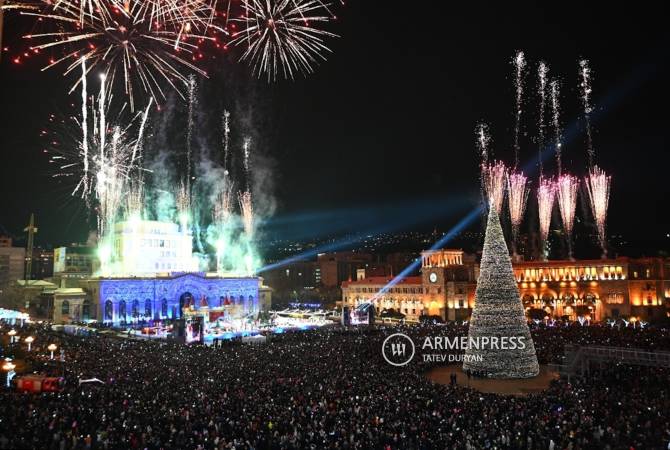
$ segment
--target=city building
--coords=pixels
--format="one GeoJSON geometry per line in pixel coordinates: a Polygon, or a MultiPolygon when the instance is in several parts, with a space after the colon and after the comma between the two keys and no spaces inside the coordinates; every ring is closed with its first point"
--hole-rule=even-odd
{"type": "Polygon", "coordinates": [[[40,280],[52,277],[54,269],[54,250],[37,247],[33,249],[33,254],[31,274],[30,280],[40,280]]]}
{"type": "MultiPolygon", "coordinates": [[[[667,316],[670,310],[670,259],[664,258],[622,258],[570,261],[566,260],[546,261],[523,261],[513,263],[513,269],[519,288],[521,299],[529,316],[535,318],[552,317],[556,318],[601,320],[634,317],[641,320],[650,320],[667,316]]],[[[353,307],[371,301],[378,310],[393,309],[406,315],[408,320],[416,320],[422,315],[438,315],[447,320],[467,320],[475,303],[475,291],[479,268],[475,258],[458,250],[425,251],[421,255],[421,275],[395,280],[391,277],[368,277],[342,283],[342,305],[353,307]]]]}
{"type": "Polygon", "coordinates": [[[11,238],[7,237],[0,237],[0,290],[3,286],[7,286],[19,280],[24,279],[25,275],[25,263],[26,253],[25,248],[11,246],[13,243],[11,238]]]}
{"type": "Polygon", "coordinates": [[[439,316],[447,320],[466,320],[470,316],[474,301],[475,282],[478,269],[473,259],[465,257],[462,250],[441,250],[421,252],[421,275],[401,278],[397,280],[390,276],[384,277],[372,277],[342,282],[342,304],[354,308],[363,303],[372,302],[378,311],[393,310],[405,314],[408,320],[417,320],[423,315],[439,316]]]}
{"type": "Polygon", "coordinates": [[[317,263],[320,270],[321,284],[325,287],[335,287],[340,286],[343,281],[356,279],[357,270],[365,267],[373,262],[373,256],[368,253],[362,253],[351,251],[344,252],[322,253],[317,256],[317,263]]]}

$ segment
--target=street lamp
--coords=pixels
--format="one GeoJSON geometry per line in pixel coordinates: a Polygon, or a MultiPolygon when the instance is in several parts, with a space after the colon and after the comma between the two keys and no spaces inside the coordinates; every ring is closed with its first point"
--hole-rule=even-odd
{"type": "Polygon", "coordinates": [[[24,340],[28,345],[28,350],[30,353],[31,349],[31,345],[34,341],[34,337],[30,336],[29,336],[24,339],[24,340]]]}
{"type": "Polygon", "coordinates": [[[10,344],[13,344],[15,339],[15,337],[17,333],[15,329],[13,329],[9,331],[8,334],[10,337],[10,344]]]}
{"type": "Polygon", "coordinates": [[[10,382],[13,377],[14,373],[15,364],[11,363],[10,361],[6,361],[3,365],[2,368],[6,373],[6,387],[9,388],[10,386],[10,382]]]}
{"type": "Polygon", "coordinates": [[[47,348],[51,353],[50,359],[53,360],[54,358],[54,352],[57,348],[57,346],[56,345],[52,343],[47,348]]]}

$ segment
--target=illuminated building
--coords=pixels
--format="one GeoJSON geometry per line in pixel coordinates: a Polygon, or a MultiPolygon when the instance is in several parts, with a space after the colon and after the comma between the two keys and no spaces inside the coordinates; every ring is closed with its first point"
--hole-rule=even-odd
{"type": "Polygon", "coordinates": [[[402,278],[394,285],[384,289],[394,277],[370,277],[342,283],[342,304],[354,307],[367,302],[372,302],[378,311],[393,309],[402,313],[410,320],[417,320],[423,315],[437,315],[448,320],[464,320],[469,317],[474,303],[474,293],[477,270],[473,259],[465,256],[462,250],[450,250],[425,251],[421,255],[422,266],[420,276],[402,278]]]}
{"type": "Polygon", "coordinates": [[[8,237],[0,237],[0,288],[3,286],[7,286],[21,279],[24,279],[25,267],[25,259],[26,253],[25,248],[17,247],[12,247],[12,239],[8,237]]]}
{"type": "Polygon", "coordinates": [[[102,261],[100,270],[96,272],[97,259],[91,251],[73,251],[69,248],[56,249],[55,277],[76,278],[57,290],[53,300],[53,322],[65,323],[91,320],[114,325],[130,324],[152,320],[183,319],[187,313],[215,320],[222,314],[235,314],[239,319],[270,309],[271,289],[263,285],[261,278],[253,276],[231,276],[197,271],[197,261],[192,254],[192,235],[188,232],[180,231],[178,225],[167,222],[132,220],[115,224],[109,240],[112,248],[104,255],[97,254],[102,261]]]}
{"type": "Polygon", "coordinates": [[[663,258],[621,258],[572,261],[523,262],[514,264],[514,271],[524,305],[529,312],[533,310],[543,310],[551,317],[567,317],[575,321],[579,316],[585,317],[589,316],[594,320],[632,316],[647,319],[664,316],[667,312],[666,303],[670,295],[667,278],[670,261],[663,258]]]}
{"type": "MultiPolygon", "coordinates": [[[[566,260],[513,262],[513,268],[523,303],[529,317],[552,317],[576,320],[580,317],[593,320],[634,317],[645,320],[667,316],[670,306],[670,259],[662,258],[623,258],[573,261],[566,260]]],[[[469,318],[475,301],[474,293],[480,269],[474,258],[458,250],[435,250],[421,253],[421,276],[406,277],[391,285],[392,277],[371,277],[342,283],[342,305],[353,307],[366,302],[372,302],[379,312],[391,308],[404,314],[408,320],[417,320],[422,315],[438,315],[447,320],[464,320],[469,318]]]]}

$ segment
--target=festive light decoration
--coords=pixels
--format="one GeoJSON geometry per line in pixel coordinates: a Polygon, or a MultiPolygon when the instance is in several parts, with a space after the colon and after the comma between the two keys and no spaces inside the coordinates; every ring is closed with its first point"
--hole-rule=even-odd
{"type": "Polygon", "coordinates": [[[585,59],[579,62],[580,68],[579,73],[581,80],[580,84],[581,96],[584,109],[584,115],[586,124],[587,142],[587,147],[588,165],[590,171],[593,167],[595,154],[594,153],[591,125],[591,114],[593,109],[591,104],[590,97],[592,91],[591,86],[591,71],[587,60],[585,59]]]}
{"type": "Polygon", "coordinates": [[[596,224],[598,239],[602,249],[603,257],[606,257],[607,250],[606,233],[606,220],[609,201],[611,178],[603,171],[595,166],[589,171],[589,175],[586,177],[585,182],[590,202],[591,208],[596,224]]]}
{"type": "Polygon", "coordinates": [[[486,166],[482,167],[482,171],[484,178],[483,183],[485,187],[485,191],[489,207],[495,209],[497,214],[500,214],[503,202],[505,191],[505,186],[508,170],[506,166],[500,161],[496,161],[486,166]]]}
{"type": "Polygon", "coordinates": [[[558,80],[552,80],[550,85],[552,112],[552,122],[554,127],[555,137],[555,150],[557,166],[557,171],[559,178],[562,173],[562,141],[561,143],[562,135],[560,121],[559,87],[559,83],[558,80]]]}
{"type": "Polygon", "coordinates": [[[537,357],[526,319],[518,288],[514,276],[510,258],[496,209],[491,208],[489,212],[479,278],[477,283],[475,304],[470,323],[468,337],[470,341],[483,342],[483,338],[497,338],[500,343],[502,338],[523,341],[525,347],[518,346],[514,349],[480,345],[478,349],[470,344],[465,353],[464,370],[478,372],[489,378],[527,378],[536,376],[539,372],[537,357]]]}

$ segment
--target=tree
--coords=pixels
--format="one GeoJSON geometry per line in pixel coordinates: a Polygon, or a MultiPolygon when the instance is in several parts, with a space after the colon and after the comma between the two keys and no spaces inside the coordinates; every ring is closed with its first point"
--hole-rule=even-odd
{"type": "Polygon", "coordinates": [[[465,354],[463,369],[478,372],[490,378],[526,378],[536,376],[539,372],[537,357],[526,319],[519,291],[514,276],[510,257],[498,216],[494,208],[489,208],[489,213],[479,277],[476,290],[475,304],[470,323],[468,345],[465,354]]]}

